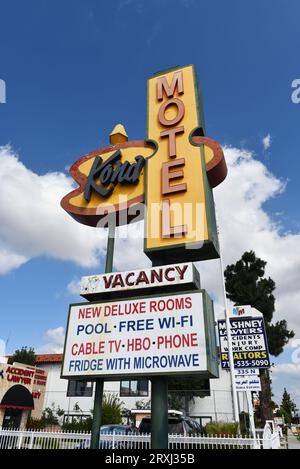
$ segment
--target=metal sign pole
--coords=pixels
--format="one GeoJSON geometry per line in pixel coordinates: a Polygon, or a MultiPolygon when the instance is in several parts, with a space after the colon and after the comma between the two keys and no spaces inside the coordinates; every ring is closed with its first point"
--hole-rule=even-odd
{"type": "MultiPolygon", "coordinates": [[[[100,434],[100,430],[102,417],[102,406],[103,396],[104,380],[100,378],[95,380],[95,392],[93,414],[93,418],[91,438],[91,449],[99,449],[100,434]]],[[[114,243],[115,241],[115,224],[114,215],[108,217],[108,232],[107,249],[106,258],[105,273],[112,272],[113,266],[114,243]]]]}
{"type": "Polygon", "coordinates": [[[255,438],[256,438],[255,426],[254,415],[253,403],[252,399],[252,395],[250,390],[246,390],[246,395],[248,407],[249,417],[250,429],[254,439],[255,438]]]}
{"type": "MultiPolygon", "coordinates": [[[[222,250],[220,246],[220,263],[221,269],[222,285],[224,298],[225,312],[226,326],[227,332],[228,352],[229,364],[231,379],[232,395],[234,420],[239,424],[239,416],[237,395],[235,379],[234,368],[234,362],[232,346],[231,327],[230,322],[229,309],[228,311],[226,292],[224,276],[224,268],[222,254],[222,250]]],[[[218,235],[220,245],[220,234],[218,228],[218,235]]]]}
{"type": "Polygon", "coordinates": [[[168,384],[167,377],[155,377],[151,379],[151,449],[168,449],[168,384]]]}
{"type": "MultiPolygon", "coordinates": [[[[168,378],[164,376],[158,376],[151,379],[151,449],[168,449],[168,378]]],[[[153,263],[153,265],[163,265],[163,263],[153,263]]]]}
{"type": "Polygon", "coordinates": [[[100,434],[100,430],[102,417],[102,404],[103,396],[104,380],[100,378],[95,380],[95,394],[94,398],[93,417],[91,437],[91,444],[90,449],[99,449],[100,434]]]}

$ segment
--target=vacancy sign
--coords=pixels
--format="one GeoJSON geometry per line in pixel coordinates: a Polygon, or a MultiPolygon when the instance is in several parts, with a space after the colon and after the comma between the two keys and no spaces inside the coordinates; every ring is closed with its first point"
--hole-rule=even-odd
{"type": "Polygon", "coordinates": [[[84,298],[95,301],[111,293],[117,294],[120,292],[127,292],[132,295],[132,290],[140,290],[147,289],[147,293],[160,287],[166,288],[170,291],[172,289],[183,290],[200,288],[200,277],[198,271],[192,263],[183,263],[181,264],[169,265],[158,267],[154,267],[146,269],[121,272],[117,272],[81,277],[81,288],[80,293],[84,298]]]}
{"type": "Polygon", "coordinates": [[[203,305],[203,290],[180,294],[155,296],[126,300],[91,303],[75,304],[70,306],[62,372],[62,377],[69,378],[107,377],[111,379],[128,376],[148,376],[161,374],[166,375],[185,373],[207,372],[209,347],[206,343],[206,327],[205,309],[203,305]]]}

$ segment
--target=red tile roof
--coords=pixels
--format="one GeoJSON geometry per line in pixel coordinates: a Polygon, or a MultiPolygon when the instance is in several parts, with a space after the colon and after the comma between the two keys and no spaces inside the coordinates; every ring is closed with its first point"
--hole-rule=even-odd
{"type": "Polygon", "coordinates": [[[35,356],[36,360],[36,363],[61,363],[63,360],[63,354],[43,354],[39,355],[37,355],[35,356]]]}

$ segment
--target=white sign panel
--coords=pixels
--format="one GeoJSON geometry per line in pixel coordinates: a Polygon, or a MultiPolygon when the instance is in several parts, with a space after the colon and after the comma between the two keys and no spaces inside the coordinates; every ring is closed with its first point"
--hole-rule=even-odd
{"type": "MultiPolygon", "coordinates": [[[[264,320],[263,316],[261,314],[257,317],[250,316],[230,318],[231,332],[232,347],[234,363],[234,368],[269,368],[270,364],[264,320]]],[[[226,323],[225,320],[219,320],[218,323],[219,338],[221,351],[221,367],[225,369],[229,369],[229,363],[228,344],[226,323]]]]}
{"type": "Polygon", "coordinates": [[[260,378],[256,376],[237,376],[235,377],[236,389],[238,391],[261,391],[261,385],[260,378]]]}
{"type": "MultiPolygon", "coordinates": [[[[232,317],[253,316],[252,307],[249,305],[245,305],[243,306],[237,306],[233,307],[231,311],[231,315],[232,317]]],[[[262,314],[256,310],[255,309],[256,314],[254,315],[259,316],[262,314]]]]}
{"type": "Polygon", "coordinates": [[[158,374],[171,374],[200,372],[207,370],[207,354],[205,336],[203,301],[203,292],[196,291],[188,294],[176,294],[167,296],[151,297],[136,299],[72,305],[70,307],[62,373],[62,377],[93,377],[146,376],[158,374]]]}
{"type": "Polygon", "coordinates": [[[251,376],[255,375],[258,376],[259,374],[259,369],[257,368],[251,369],[253,368],[247,369],[239,369],[235,368],[234,370],[234,374],[238,377],[239,376],[251,376]]]}
{"type": "Polygon", "coordinates": [[[150,268],[148,269],[109,273],[98,275],[86,276],[81,278],[81,284],[80,295],[88,299],[92,296],[113,292],[137,290],[169,286],[181,286],[185,284],[199,288],[200,286],[200,280],[198,272],[192,263],[179,264],[150,268]]]}
{"type": "Polygon", "coordinates": [[[277,425],[284,425],[284,418],[282,417],[274,417],[274,424],[277,425]]]}

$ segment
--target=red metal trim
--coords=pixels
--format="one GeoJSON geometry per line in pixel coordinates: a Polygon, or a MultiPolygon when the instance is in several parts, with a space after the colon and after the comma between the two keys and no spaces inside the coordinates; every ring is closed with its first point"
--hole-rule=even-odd
{"type": "Polygon", "coordinates": [[[57,363],[62,362],[63,358],[63,355],[61,354],[40,354],[35,356],[36,362],[37,363],[57,363]]]}
{"type": "Polygon", "coordinates": [[[213,151],[214,155],[212,159],[206,165],[206,169],[209,182],[211,187],[213,188],[220,184],[226,178],[227,174],[227,167],[223,151],[219,143],[209,138],[200,136],[192,136],[192,142],[197,145],[206,145],[213,151]]]}

